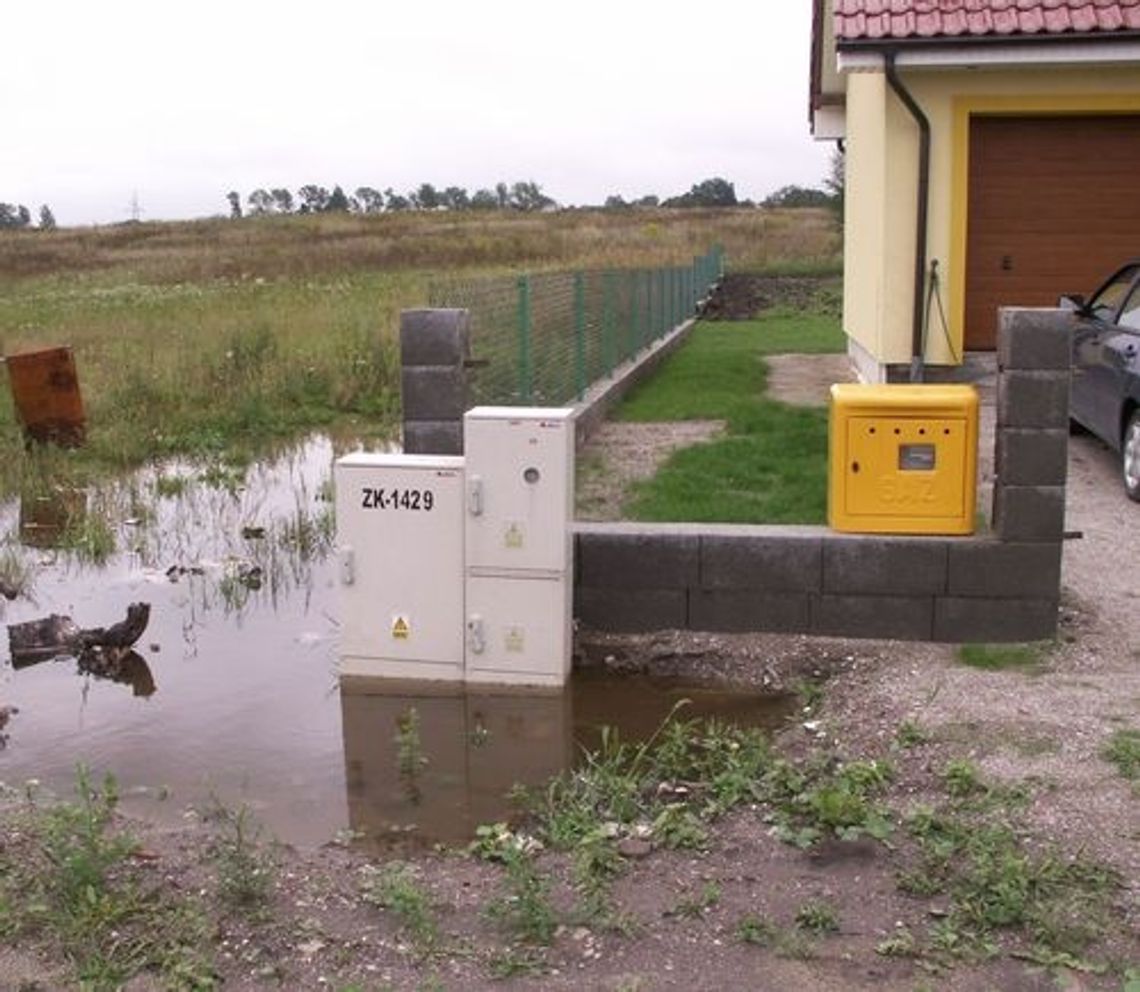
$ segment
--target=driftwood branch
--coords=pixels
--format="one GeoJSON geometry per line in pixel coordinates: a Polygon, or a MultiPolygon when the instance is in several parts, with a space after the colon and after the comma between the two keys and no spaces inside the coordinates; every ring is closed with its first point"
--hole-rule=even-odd
{"type": "Polygon", "coordinates": [[[150,608],[149,603],[133,603],[128,607],[125,619],[109,627],[82,629],[68,616],[54,614],[42,619],[8,626],[10,654],[13,668],[18,669],[60,656],[71,656],[92,667],[103,652],[110,654],[125,652],[141,637],[149,622],[150,608]]]}

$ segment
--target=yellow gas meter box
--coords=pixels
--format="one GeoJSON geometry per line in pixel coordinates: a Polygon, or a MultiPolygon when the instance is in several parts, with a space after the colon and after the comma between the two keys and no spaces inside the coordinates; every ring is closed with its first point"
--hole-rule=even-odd
{"type": "Polygon", "coordinates": [[[978,426],[978,395],[972,385],[904,384],[876,385],[838,384],[831,386],[828,515],[829,525],[837,531],[908,534],[970,534],[974,531],[978,426]]]}

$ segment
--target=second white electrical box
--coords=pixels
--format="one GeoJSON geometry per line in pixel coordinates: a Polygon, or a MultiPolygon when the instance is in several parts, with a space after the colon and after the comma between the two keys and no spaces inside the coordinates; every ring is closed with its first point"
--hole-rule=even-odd
{"type": "Polygon", "coordinates": [[[464,418],[464,440],[467,468],[467,497],[466,566],[471,569],[566,571],[570,561],[570,534],[568,526],[573,501],[574,431],[573,410],[562,408],[475,407],[464,418]]]}
{"type": "Polygon", "coordinates": [[[563,575],[537,576],[468,573],[466,586],[467,632],[466,677],[469,683],[562,687],[569,673],[571,660],[571,585],[563,575]]]}
{"type": "Polygon", "coordinates": [[[336,507],[341,609],[341,674],[460,681],[464,678],[464,459],[460,457],[356,453],[340,459],[335,466],[336,507]]]}

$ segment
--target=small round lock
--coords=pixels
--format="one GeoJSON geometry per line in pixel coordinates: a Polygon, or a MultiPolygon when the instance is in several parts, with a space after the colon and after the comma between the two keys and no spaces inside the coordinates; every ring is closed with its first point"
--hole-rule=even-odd
{"type": "Polygon", "coordinates": [[[533,485],[539,481],[540,473],[536,467],[529,467],[524,470],[523,477],[526,482],[533,485]]]}

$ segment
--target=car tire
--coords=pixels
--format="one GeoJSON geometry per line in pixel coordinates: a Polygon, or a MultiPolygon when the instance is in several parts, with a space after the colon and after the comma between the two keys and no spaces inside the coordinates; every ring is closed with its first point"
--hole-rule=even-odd
{"type": "Polygon", "coordinates": [[[1129,498],[1140,503],[1140,410],[1134,410],[1125,429],[1121,449],[1121,459],[1122,475],[1125,491],[1129,498]]]}

